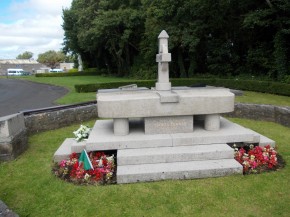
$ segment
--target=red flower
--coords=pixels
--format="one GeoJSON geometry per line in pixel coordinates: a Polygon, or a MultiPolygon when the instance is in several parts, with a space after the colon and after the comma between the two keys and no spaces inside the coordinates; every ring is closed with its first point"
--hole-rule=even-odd
{"type": "Polygon", "coordinates": [[[97,169],[93,171],[93,175],[95,180],[98,181],[102,178],[102,174],[99,169],[97,169]]]}
{"type": "Polygon", "coordinates": [[[77,160],[73,166],[73,169],[76,169],[74,170],[78,169],[79,165],[79,162],[77,160]]]}
{"type": "Polygon", "coordinates": [[[108,164],[108,160],[104,157],[102,160],[103,165],[105,168],[108,164]]]}
{"type": "Polygon", "coordinates": [[[70,160],[74,159],[75,158],[79,159],[78,158],[78,154],[74,152],[70,155],[70,160]]]}

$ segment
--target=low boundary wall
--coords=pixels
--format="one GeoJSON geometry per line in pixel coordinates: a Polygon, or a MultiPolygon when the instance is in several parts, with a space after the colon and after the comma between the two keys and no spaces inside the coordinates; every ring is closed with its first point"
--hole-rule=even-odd
{"type": "Polygon", "coordinates": [[[290,127],[290,107],[286,107],[270,105],[254,104],[236,103],[234,112],[230,113],[225,116],[229,117],[233,117],[250,119],[257,120],[274,122],[282,125],[288,127],[290,127]]]}
{"type": "Polygon", "coordinates": [[[98,118],[98,115],[96,101],[72,105],[66,106],[61,106],[42,109],[36,110],[27,111],[23,112],[25,123],[26,128],[29,135],[39,132],[56,129],[63,127],[68,126],[74,123],[82,123],[82,122],[98,118]]]}
{"type": "MultiPolygon", "coordinates": [[[[27,111],[3,117],[0,117],[0,160],[10,160],[14,159],[24,151],[27,149],[27,136],[38,132],[56,129],[76,123],[82,123],[82,122],[98,118],[97,105],[96,101],[91,102],[83,103],[74,105],[54,107],[27,111]],[[23,124],[15,124],[16,121],[24,119],[23,124]],[[15,127],[17,127],[17,133],[16,133],[15,127]]],[[[269,121],[277,123],[290,128],[290,107],[287,107],[268,105],[235,103],[235,111],[226,115],[228,117],[234,117],[265,121],[269,121]]]]}

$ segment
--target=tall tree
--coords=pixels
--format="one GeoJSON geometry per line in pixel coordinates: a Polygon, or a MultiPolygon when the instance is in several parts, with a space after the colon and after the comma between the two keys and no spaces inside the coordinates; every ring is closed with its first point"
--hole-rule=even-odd
{"type": "Polygon", "coordinates": [[[290,75],[289,69],[290,53],[289,44],[290,46],[290,2],[287,0],[267,0],[263,1],[260,1],[254,5],[254,9],[245,14],[245,18],[243,24],[243,28],[244,28],[251,33],[251,38],[249,38],[248,56],[248,60],[247,64],[253,73],[265,74],[269,76],[280,80],[284,78],[285,75],[290,75]]]}
{"type": "Polygon", "coordinates": [[[31,59],[33,57],[33,53],[29,51],[25,51],[24,53],[20,54],[15,58],[17,59],[31,59]]]}
{"type": "Polygon", "coordinates": [[[96,1],[74,0],[71,8],[63,11],[64,22],[63,27],[65,31],[65,50],[70,50],[81,55],[87,66],[92,67],[96,67],[106,69],[108,73],[113,73],[116,71],[118,75],[122,76],[128,73],[134,61],[134,57],[138,52],[138,43],[140,42],[143,28],[139,27],[143,25],[142,16],[137,6],[141,4],[139,0],[119,1],[113,0],[115,1],[102,0],[96,1]]]}
{"type": "Polygon", "coordinates": [[[44,53],[39,54],[38,57],[37,61],[40,63],[44,64],[52,69],[56,68],[58,64],[65,61],[66,57],[66,55],[60,51],[57,52],[52,50],[50,50],[44,53]]]}
{"type": "Polygon", "coordinates": [[[63,11],[64,22],[63,27],[65,31],[64,50],[81,55],[86,67],[96,67],[108,73],[124,76],[129,74],[144,78],[156,78],[157,67],[154,59],[157,51],[157,36],[164,29],[168,32],[170,39],[169,47],[173,60],[170,64],[170,77],[191,77],[198,73],[209,73],[221,76],[236,75],[243,73],[250,73],[256,75],[266,75],[272,78],[281,80],[290,73],[289,67],[290,57],[290,23],[290,0],[261,0],[257,1],[247,0],[222,0],[218,1],[206,0],[126,0],[122,1],[114,0],[73,0],[71,8],[63,11]]]}

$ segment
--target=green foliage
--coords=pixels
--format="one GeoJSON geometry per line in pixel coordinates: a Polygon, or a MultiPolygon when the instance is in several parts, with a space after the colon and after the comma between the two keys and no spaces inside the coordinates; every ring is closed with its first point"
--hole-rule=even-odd
{"type": "MultiPolygon", "coordinates": [[[[84,102],[96,100],[96,95],[95,91],[98,87],[93,89],[92,92],[84,92],[80,93],[76,92],[75,88],[75,84],[80,84],[103,83],[110,83],[115,82],[126,81],[130,84],[136,83],[135,80],[130,80],[126,78],[115,77],[103,76],[81,76],[59,77],[45,77],[25,76],[21,76],[14,79],[20,79],[60,86],[67,88],[69,91],[69,93],[63,97],[57,100],[56,103],[61,104],[71,104],[84,102]]],[[[245,91],[243,96],[236,97],[236,101],[246,103],[267,104],[290,106],[290,98],[286,96],[281,96],[277,95],[254,92],[245,91]]],[[[194,82],[187,84],[189,86],[193,84],[201,83],[205,83],[204,79],[214,79],[212,75],[207,74],[199,77],[199,79],[203,79],[203,80],[197,80],[194,82]]],[[[248,77],[242,78],[244,79],[238,78],[241,80],[245,80],[250,78],[248,77]]],[[[261,80],[267,82],[267,80],[253,78],[251,79],[261,80]]],[[[147,87],[155,86],[151,82],[147,87]]],[[[175,83],[175,85],[183,85],[183,83],[175,83]]],[[[6,77],[2,77],[2,79],[6,79],[6,77]]],[[[108,88],[106,86],[102,88],[108,88]]],[[[141,86],[140,84],[137,85],[141,86]]]]}
{"type": "MultiPolygon", "coordinates": [[[[200,84],[216,86],[221,86],[233,89],[237,89],[251,91],[267,93],[275,94],[280,95],[290,96],[290,86],[289,84],[267,81],[246,80],[230,79],[220,79],[210,78],[206,79],[200,78],[194,78],[190,79],[171,79],[172,86],[191,86],[196,84],[200,84]]],[[[138,87],[145,87],[150,88],[155,86],[155,80],[149,80],[143,81],[137,80],[133,81],[103,83],[76,85],[75,86],[75,90],[80,93],[83,92],[95,92],[99,89],[103,89],[118,88],[118,87],[130,84],[137,84],[138,87]]]]}
{"type": "Polygon", "coordinates": [[[69,73],[77,73],[78,71],[78,69],[76,68],[71,68],[73,69],[69,69],[68,72],[69,73]]]}
{"type": "Polygon", "coordinates": [[[66,57],[66,56],[63,52],[59,51],[58,52],[51,50],[48,51],[44,53],[39,54],[38,57],[37,61],[48,66],[48,67],[53,68],[57,67],[55,66],[61,62],[65,61],[66,57]]]}
{"type": "Polygon", "coordinates": [[[31,59],[33,57],[33,53],[29,51],[25,51],[23,54],[19,54],[16,58],[17,59],[31,59]]]}
{"type": "Polygon", "coordinates": [[[100,0],[96,1],[90,0],[72,1],[72,7],[63,11],[65,37],[64,42],[64,50],[73,52],[81,55],[86,67],[96,67],[103,70],[105,74],[115,74],[119,76],[128,76],[141,79],[155,78],[151,70],[156,67],[155,58],[157,51],[157,36],[164,28],[168,33],[170,37],[169,49],[173,60],[170,64],[170,78],[181,78],[192,77],[198,73],[202,74],[209,73],[220,76],[237,75],[245,73],[261,76],[267,76],[274,80],[283,81],[290,73],[289,67],[290,57],[290,27],[289,23],[290,15],[290,4],[288,0],[278,0],[256,1],[248,0],[240,1],[236,0],[226,1],[194,0],[167,0],[153,1],[149,0],[117,1],[100,0]]]}
{"type": "Polygon", "coordinates": [[[142,14],[138,7],[140,5],[140,1],[105,1],[107,0],[91,1],[80,0],[78,1],[73,1],[71,8],[63,11],[63,16],[64,22],[63,27],[65,31],[65,41],[64,39],[65,50],[80,54],[85,65],[89,67],[96,67],[99,69],[107,70],[104,72],[110,74],[114,72],[119,76],[129,75],[130,66],[131,67],[134,61],[134,57],[138,54],[139,50],[138,45],[142,37],[141,38],[144,20],[143,22],[142,14]]]}
{"type": "Polygon", "coordinates": [[[103,70],[99,70],[96,68],[89,68],[79,73],[77,69],[72,69],[68,72],[56,73],[43,73],[37,74],[34,76],[39,77],[60,77],[77,76],[85,76],[100,75],[104,72],[103,70]]]}
{"type": "Polygon", "coordinates": [[[155,85],[156,80],[149,80],[141,81],[143,80],[139,80],[137,81],[123,81],[104,83],[89,84],[77,85],[76,83],[75,88],[76,92],[80,93],[91,92],[95,92],[100,89],[105,89],[118,88],[122,86],[133,84],[137,84],[138,87],[145,87],[149,88],[155,85]]]}

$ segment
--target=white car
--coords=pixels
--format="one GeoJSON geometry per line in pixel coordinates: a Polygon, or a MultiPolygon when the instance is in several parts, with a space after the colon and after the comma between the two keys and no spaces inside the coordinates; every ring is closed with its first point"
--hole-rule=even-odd
{"type": "Polygon", "coordinates": [[[10,76],[19,76],[23,75],[23,71],[24,73],[23,69],[7,69],[7,75],[10,76]]]}

